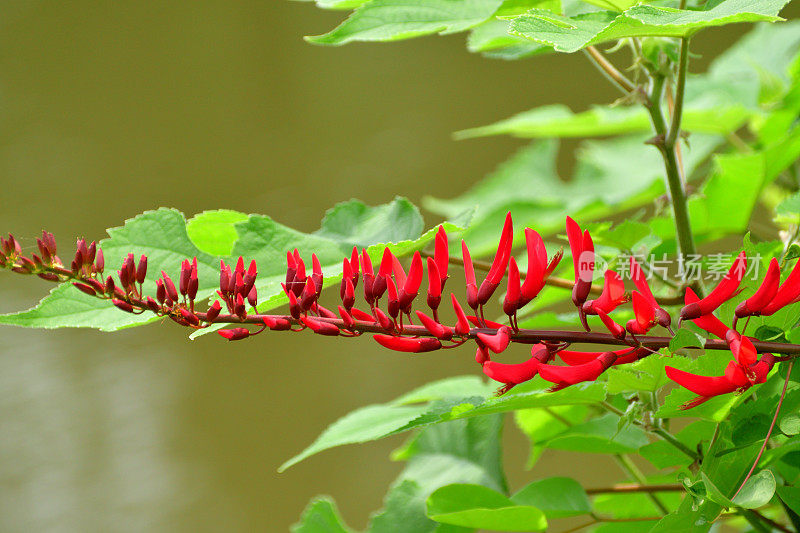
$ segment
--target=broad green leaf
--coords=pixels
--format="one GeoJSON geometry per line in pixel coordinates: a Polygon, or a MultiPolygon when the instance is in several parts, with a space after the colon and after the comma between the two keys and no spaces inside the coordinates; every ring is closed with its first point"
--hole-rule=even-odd
{"type": "Polygon", "coordinates": [[[756,2],[745,0],[726,0],[704,11],[681,10],[669,7],[646,5],[635,5],[621,14],[611,11],[569,17],[559,16],[545,10],[534,10],[513,19],[509,32],[552,47],[557,51],[564,52],[574,52],[588,46],[629,37],[657,36],[668,37],[689,37],[704,28],[742,22],[773,21],[783,20],[777,15],[785,4],[786,0],[763,0],[756,2]]]}
{"type": "Polygon", "coordinates": [[[341,10],[347,10],[356,8],[367,2],[369,0],[314,0],[317,6],[322,9],[341,10]]]}
{"type": "Polygon", "coordinates": [[[669,341],[669,349],[671,352],[675,352],[683,348],[692,347],[703,348],[705,344],[705,339],[697,333],[685,328],[677,330],[674,337],[669,341]]]}
{"type": "Polygon", "coordinates": [[[429,517],[438,522],[466,527],[508,531],[541,531],[547,527],[547,521],[543,512],[532,506],[515,505],[510,499],[488,488],[478,485],[454,484],[440,488],[429,497],[427,504],[429,517]]]}
{"type": "Polygon", "coordinates": [[[399,242],[423,234],[424,224],[417,207],[405,198],[398,198],[393,202],[375,207],[370,207],[360,202],[342,202],[327,211],[318,230],[313,234],[334,241],[345,242],[361,247],[367,247],[378,242],[399,242]]]}
{"type": "MultiPolygon", "coordinates": [[[[641,493],[607,493],[595,496],[593,500],[593,508],[596,513],[601,513],[619,519],[631,519],[653,517],[659,516],[662,512],[654,504],[647,494],[641,493]]],[[[680,501],[681,494],[676,492],[659,492],[656,497],[669,508],[677,507],[680,501]]]]}
{"type": "Polygon", "coordinates": [[[580,515],[590,513],[592,509],[587,494],[578,482],[571,478],[565,477],[553,477],[535,481],[527,485],[514,494],[510,499],[517,505],[528,505],[540,509],[548,519],[580,515]]]}
{"type": "Polygon", "coordinates": [[[595,403],[605,398],[603,383],[582,383],[554,393],[547,392],[550,385],[539,378],[535,378],[499,398],[486,394],[454,399],[450,398],[428,404],[402,405],[408,400],[402,397],[399,405],[397,401],[364,407],[347,415],[330,426],[306,449],[283,464],[278,471],[282,471],[304,459],[321,451],[341,445],[375,440],[423,426],[459,419],[469,418],[533,407],[595,403]]]}
{"type": "Polygon", "coordinates": [[[411,422],[427,411],[426,405],[399,406],[391,405],[371,405],[356,410],[337,421],[325,430],[311,446],[279,467],[279,473],[310,456],[329,448],[346,444],[365,442],[382,438],[411,422]]]}
{"type": "Polygon", "coordinates": [[[434,401],[452,398],[462,398],[466,396],[488,396],[493,393],[496,387],[477,376],[456,376],[429,383],[407,393],[393,401],[393,405],[402,405],[434,401]]]}
{"type": "Polygon", "coordinates": [[[778,495],[785,504],[796,513],[800,514],[800,487],[778,486],[777,491],[778,495]]]}
{"type": "Polygon", "coordinates": [[[770,470],[764,470],[752,476],[744,485],[739,493],[732,500],[735,505],[741,507],[749,509],[754,509],[767,504],[772,498],[776,489],[776,483],[775,478],[770,470]]]}
{"type": "Polygon", "coordinates": [[[713,482],[706,474],[705,472],[701,472],[701,477],[705,486],[707,496],[713,501],[722,506],[728,508],[735,507],[735,505],[713,482]]]}
{"type": "Polygon", "coordinates": [[[649,531],[652,533],[674,533],[677,531],[684,533],[706,533],[711,529],[712,523],[712,519],[708,519],[703,516],[699,510],[692,509],[691,502],[691,498],[686,497],[680,508],[676,511],[667,515],[657,522],[649,531]]]}
{"type": "Polygon", "coordinates": [[[226,256],[230,255],[234,245],[239,236],[234,224],[248,220],[248,215],[240,212],[229,210],[204,211],[192,217],[186,224],[186,230],[189,237],[196,247],[209,255],[226,256]]]}
{"type": "Polygon", "coordinates": [[[502,0],[464,0],[456,2],[449,0],[370,0],[359,7],[343,22],[335,29],[323,35],[306,37],[307,41],[315,44],[340,45],[355,41],[391,41],[411,38],[435,33],[446,34],[464,31],[483,22],[493,15],[501,5],[502,0]]]}
{"type": "Polygon", "coordinates": [[[531,444],[531,451],[528,462],[526,467],[531,468],[543,450],[542,443],[562,433],[573,425],[583,422],[589,410],[588,405],[570,405],[539,408],[520,409],[514,412],[515,421],[520,430],[527,436],[531,444]]]}
{"type": "Polygon", "coordinates": [[[640,427],[631,425],[618,429],[619,418],[612,414],[608,414],[574,426],[543,444],[547,448],[590,453],[627,453],[634,452],[649,442],[644,431],[640,427]]]}
{"type": "Polygon", "coordinates": [[[800,416],[796,414],[790,414],[782,418],[779,423],[779,427],[782,433],[789,436],[793,435],[797,435],[800,431],[800,416]]]}
{"type": "Polygon", "coordinates": [[[298,523],[292,525],[291,529],[292,533],[348,533],[351,531],[345,524],[339,514],[334,501],[330,497],[324,496],[316,498],[310,502],[304,511],[298,523]]]}
{"type": "Polygon", "coordinates": [[[483,54],[492,58],[513,60],[532,56],[552,51],[551,47],[539,44],[523,38],[508,34],[509,21],[493,18],[475,27],[471,30],[467,40],[467,47],[470,52],[483,54]]]}
{"type": "MultiPolygon", "coordinates": [[[[646,110],[641,105],[622,107],[597,106],[586,111],[575,113],[565,106],[560,104],[536,108],[490,125],[460,131],[455,134],[456,139],[465,139],[497,135],[509,135],[514,137],[525,138],[582,137],[607,136],[651,131],[652,127],[646,110]]],[[[695,105],[695,100],[687,99],[688,104],[684,112],[682,126],[684,130],[692,132],[726,134],[739,128],[752,113],[739,104],[731,103],[721,108],[710,108],[704,105],[695,105]]]]}
{"type": "Polygon", "coordinates": [[[425,428],[392,456],[394,460],[407,460],[407,466],[390,488],[384,502],[384,508],[372,517],[369,529],[370,533],[392,533],[397,530],[398,524],[403,524],[406,530],[421,533],[437,531],[437,523],[426,517],[426,500],[431,493],[442,486],[454,483],[479,484],[500,491],[505,491],[505,483],[501,463],[501,430],[503,419],[501,415],[446,422],[425,428]]]}
{"type": "Polygon", "coordinates": [[[610,523],[602,523],[591,531],[594,533],[648,533],[657,523],[656,521],[646,520],[639,520],[632,522],[624,522],[620,523],[616,522],[610,523]]]}
{"type": "Polygon", "coordinates": [[[666,365],[671,363],[672,358],[666,357],[659,354],[653,354],[637,362],[627,365],[612,366],[607,373],[608,380],[605,388],[609,394],[617,394],[623,392],[647,391],[653,392],[661,388],[667,381],[664,369],[666,365]]]}
{"type": "MultiPolygon", "coordinates": [[[[464,236],[474,256],[487,255],[495,250],[506,212],[511,211],[514,215],[516,244],[524,241],[522,227],[531,227],[544,235],[563,231],[565,216],[569,214],[583,222],[649,203],[664,192],[662,162],[656,150],[643,150],[644,137],[626,137],[610,140],[584,142],[577,151],[578,159],[572,178],[567,182],[557,176],[555,162],[558,143],[552,140],[537,141],[522,149],[490,175],[459,197],[446,200],[427,197],[422,200],[427,209],[449,218],[469,208],[477,206],[476,214],[464,236]]],[[[689,174],[703,161],[719,142],[718,138],[697,134],[692,137],[692,149],[684,153],[685,166],[689,174]]]]}

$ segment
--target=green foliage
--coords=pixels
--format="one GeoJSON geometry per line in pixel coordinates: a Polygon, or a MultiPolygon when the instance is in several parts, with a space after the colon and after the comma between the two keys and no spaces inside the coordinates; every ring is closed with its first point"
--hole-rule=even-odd
{"type": "Polygon", "coordinates": [[[710,4],[710,8],[702,11],[684,10],[651,5],[639,5],[632,7],[621,14],[611,11],[568,17],[560,16],[546,10],[533,10],[514,19],[509,29],[510,33],[550,46],[561,52],[574,52],[591,45],[631,37],[657,36],[666,37],[689,37],[705,28],[741,22],[772,21],[782,20],[777,15],[785,4],[785,0],[763,0],[756,2],[741,0],[726,0],[716,4],[710,4]]]}
{"type": "Polygon", "coordinates": [[[591,513],[591,505],[585,491],[577,481],[571,478],[563,477],[553,477],[535,481],[530,483],[511,496],[511,500],[518,505],[534,506],[542,511],[548,519],[568,517],[591,513]]]}
{"type": "Polygon", "coordinates": [[[543,512],[535,507],[524,505],[516,505],[508,498],[486,487],[477,485],[453,484],[438,489],[427,500],[428,516],[439,522],[466,527],[508,531],[541,531],[547,527],[547,521],[543,512]]]}
{"type": "Polygon", "coordinates": [[[341,518],[334,502],[328,497],[323,496],[315,499],[310,502],[303,513],[299,522],[293,525],[291,529],[292,533],[349,533],[351,530],[346,526],[341,518]]]}

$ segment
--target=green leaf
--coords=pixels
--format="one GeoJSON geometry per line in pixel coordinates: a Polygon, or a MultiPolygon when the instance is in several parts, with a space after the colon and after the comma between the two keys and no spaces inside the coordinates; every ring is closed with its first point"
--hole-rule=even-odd
{"type": "Polygon", "coordinates": [[[318,230],[313,234],[334,241],[340,241],[360,247],[367,247],[378,242],[398,242],[421,235],[424,229],[424,224],[418,208],[405,198],[397,198],[393,202],[375,207],[370,207],[358,201],[351,201],[338,204],[327,211],[318,230]]]}
{"type": "Polygon", "coordinates": [[[340,45],[355,41],[392,41],[411,38],[435,33],[446,34],[464,31],[483,22],[493,15],[501,5],[502,0],[464,0],[456,2],[449,0],[370,0],[359,7],[343,22],[335,29],[323,35],[306,37],[307,41],[315,44],[340,45]]]}
{"type": "Polygon", "coordinates": [[[248,219],[248,215],[240,212],[229,210],[204,211],[192,217],[186,224],[186,230],[189,237],[196,247],[209,255],[229,256],[238,237],[235,225],[248,219]]]}
{"type": "Polygon", "coordinates": [[[310,502],[304,511],[298,523],[292,525],[291,529],[292,533],[348,533],[351,531],[345,524],[339,514],[334,501],[329,496],[322,496],[316,498],[310,502]]]}
{"type": "Polygon", "coordinates": [[[469,418],[533,407],[595,403],[605,398],[603,383],[582,383],[554,393],[547,392],[551,384],[538,377],[499,397],[486,394],[457,399],[449,398],[428,404],[403,405],[408,399],[402,396],[399,401],[368,406],[352,412],[330,426],[311,445],[296,456],[285,462],[278,470],[282,471],[302,460],[323,450],[342,445],[380,439],[390,435],[429,425],[456,419],[469,418]]]}
{"type": "MultiPolygon", "coordinates": [[[[557,141],[537,141],[522,149],[495,171],[462,195],[448,200],[427,197],[422,200],[427,209],[449,218],[469,208],[479,206],[469,228],[464,234],[473,256],[487,255],[494,252],[505,215],[510,209],[514,215],[516,243],[522,243],[524,235],[519,229],[529,225],[543,235],[563,230],[564,218],[568,214],[583,222],[649,203],[664,192],[662,163],[656,150],[641,150],[646,137],[626,137],[604,141],[587,141],[580,146],[575,170],[570,180],[562,180],[556,172],[557,141]]],[[[718,138],[697,134],[692,137],[692,150],[684,154],[684,161],[688,174],[692,172],[707,156],[719,142],[718,138]]]]}
{"type": "Polygon", "coordinates": [[[752,476],[744,485],[738,495],[735,496],[732,501],[737,506],[749,509],[754,509],[767,504],[772,498],[776,490],[776,483],[775,478],[770,470],[764,470],[752,476]]]}
{"type": "MultiPolygon", "coordinates": [[[[551,105],[530,110],[490,125],[461,131],[455,134],[456,139],[465,139],[497,135],[509,135],[520,138],[588,137],[616,135],[650,131],[652,127],[646,110],[639,106],[594,107],[587,111],[575,113],[563,105],[551,105]]],[[[724,107],[708,108],[703,101],[698,105],[694,105],[695,100],[687,100],[688,104],[684,112],[682,126],[687,131],[706,133],[726,134],[739,128],[752,113],[734,102],[724,107]]]]}
{"type": "MultiPolygon", "coordinates": [[[[688,457],[682,452],[669,443],[663,440],[657,440],[639,449],[639,454],[650,462],[657,468],[661,469],[673,466],[685,466],[689,461],[688,457]]],[[[695,450],[702,441],[710,441],[715,428],[715,423],[702,420],[693,422],[686,427],[677,434],[676,438],[690,449],[695,450]]]]}
{"type": "Polygon", "coordinates": [[[800,432],[800,415],[794,414],[790,414],[782,418],[779,423],[779,427],[782,433],[789,436],[796,435],[800,432]]]}
{"type": "Polygon", "coordinates": [[[535,507],[516,505],[508,498],[486,487],[476,485],[454,484],[443,487],[432,493],[427,502],[428,516],[438,522],[466,527],[508,531],[541,531],[547,527],[547,521],[543,512],[535,507]]]}
{"type": "Polygon", "coordinates": [[[507,33],[509,21],[505,20],[498,20],[493,18],[477,26],[471,30],[467,40],[467,47],[470,52],[479,53],[492,58],[512,60],[528,57],[552,51],[552,48],[507,33]]]}
{"type": "Polygon", "coordinates": [[[369,0],[315,0],[318,7],[323,9],[340,10],[347,10],[356,8],[367,2],[369,0]]]}
{"type": "Polygon", "coordinates": [[[711,480],[706,474],[705,472],[701,472],[701,477],[704,483],[704,484],[708,498],[720,505],[727,508],[735,507],[735,505],[711,480]]]}
{"type": "Polygon", "coordinates": [[[663,356],[659,354],[653,354],[637,362],[627,365],[613,366],[607,373],[608,378],[605,390],[610,394],[615,394],[626,392],[646,391],[653,392],[659,389],[668,381],[665,374],[664,367],[672,362],[672,358],[663,356]]]}
{"type": "Polygon", "coordinates": [[[669,341],[669,349],[671,352],[675,352],[683,348],[690,347],[694,347],[703,348],[705,344],[705,339],[698,334],[688,329],[682,328],[677,330],[674,337],[669,341]]]}
{"type": "Polygon", "coordinates": [[[786,0],[763,0],[756,2],[745,0],[726,0],[704,11],[681,10],[669,7],[646,5],[635,5],[621,14],[610,11],[568,17],[556,15],[549,11],[535,9],[514,19],[510,28],[510,33],[553,47],[557,52],[574,52],[588,46],[629,37],[657,36],[668,37],[689,37],[704,28],[742,22],[771,21],[783,20],[777,15],[785,4],[786,0]]]}
{"type": "Polygon", "coordinates": [[[785,504],[794,512],[800,514],[800,487],[778,486],[777,491],[778,495],[785,504]]]}
{"type": "Polygon", "coordinates": [[[566,477],[553,477],[532,482],[521,489],[510,498],[515,504],[532,506],[542,510],[548,519],[559,518],[591,513],[591,505],[584,489],[576,480],[566,477]]]}
{"type": "Polygon", "coordinates": [[[505,491],[505,480],[502,472],[501,457],[501,430],[504,419],[501,415],[446,422],[425,428],[392,456],[394,460],[408,460],[408,465],[392,485],[385,499],[384,508],[372,518],[369,529],[370,533],[392,533],[403,523],[405,530],[420,533],[437,531],[437,524],[426,516],[426,500],[431,493],[442,486],[454,483],[480,484],[499,491],[505,491]]]}
{"type": "Polygon", "coordinates": [[[589,409],[587,405],[576,404],[550,407],[521,409],[514,412],[515,421],[520,430],[527,436],[531,444],[531,452],[527,466],[528,468],[532,467],[543,449],[542,443],[562,433],[572,426],[584,421],[589,409]]]}
{"type": "Polygon", "coordinates": [[[544,446],[548,448],[588,453],[629,453],[634,452],[649,442],[645,433],[640,427],[630,425],[619,430],[618,425],[619,417],[610,413],[605,415],[571,427],[567,430],[545,443],[544,446]]]}

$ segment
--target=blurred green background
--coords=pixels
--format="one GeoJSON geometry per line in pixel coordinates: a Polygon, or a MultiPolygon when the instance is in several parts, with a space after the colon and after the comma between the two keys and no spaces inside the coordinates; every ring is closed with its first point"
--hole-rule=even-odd
{"type": "MultiPolygon", "coordinates": [[[[269,215],[304,232],[316,229],[326,208],[354,196],[374,205],[402,194],[417,203],[425,193],[444,198],[461,192],[508,157],[522,142],[503,138],[452,142],[452,131],[485,124],[538,105],[563,102],[577,110],[618,97],[581,54],[549,56],[513,63],[485,59],[465,52],[463,35],[329,49],[306,45],[301,36],[330,30],[344,14],[319,11],[311,4],[269,0],[263,2],[103,3],[4,2],[0,30],[0,232],[13,231],[29,250],[42,227],[54,232],[65,252],[77,236],[100,240],[105,230],[144,210],[172,205],[190,216],[205,209],[226,208],[269,215]]],[[[364,527],[369,512],[379,508],[386,487],[402,468],[387,457],[403,438],[327,451],[279,475],[276,466],[311,442],[325,426],[356,407],[390,399],[418,385],[445,376],[477,372],[469,349],[415,358],[378,349],[368,338],[342,343],[309,335],[269,335],[230,345],[210,336],[189,342],[186,331],[165,323],[111,335],[86,330],[45,332],[0,327],[0,531],[285,531],[314,494],[332,494],[352,527],[364,527]]],[[[30,307],[52,287],[40,280],[2,274],[0,278],[0,313],[30,307]]],[[[534,475],[569,475],[590,482],[602,478],[606,463],[577,464],[572,454],[548,452],[534,475]]],[[[694,41],[693,72],[748,28],[739,26],[701,34],[694,41]]],[[[528,450],[512,429],[507,433],[510,483],[515,488],[535,476],[522,470],[528,450]]],[[[572,143],[565,143],[559,165],[570,167],[572,143]]],[[[797,15],[797,6],[789,6],[783,16],[797,15]]]]}

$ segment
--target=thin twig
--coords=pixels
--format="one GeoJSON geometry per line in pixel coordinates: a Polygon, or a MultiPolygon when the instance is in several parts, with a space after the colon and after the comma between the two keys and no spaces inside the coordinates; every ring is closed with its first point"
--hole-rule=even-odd
{"type": "MultiPolygon", "coordinates": [[[[638,482],[639,484],[644,485],[646,484],[646,479],[644,475],[627,455],[623,454],[614,454],[613,456],[621,468],[638,482]]],[[[651,492],[646,492],[647,496],[658,509],[664,514],[669,514],[669,510],[663,502],[659,499],[657,495],[651,492]]],[[[660,519],[661,517],[655,518],[660,519]]]]}
{"type": "Polygon", "coordinates": [[[589,56],[597,68],[617,87],[623,92],[628,94],[634,91],[635,85],[605,58],[605,57],[595,46],[589,46],[584,49],[585,53],[589,56]]]}
{"type": "Polygon", "coordinates": [[[624,484],[617,484],[607,487],[590,488],[585,490],[588,495],[611,493],[627,493],[650,492],[677,492],[686,490],[683,486],[678,484],[659,484],[652,485],[628,483],[624,484]]]}

